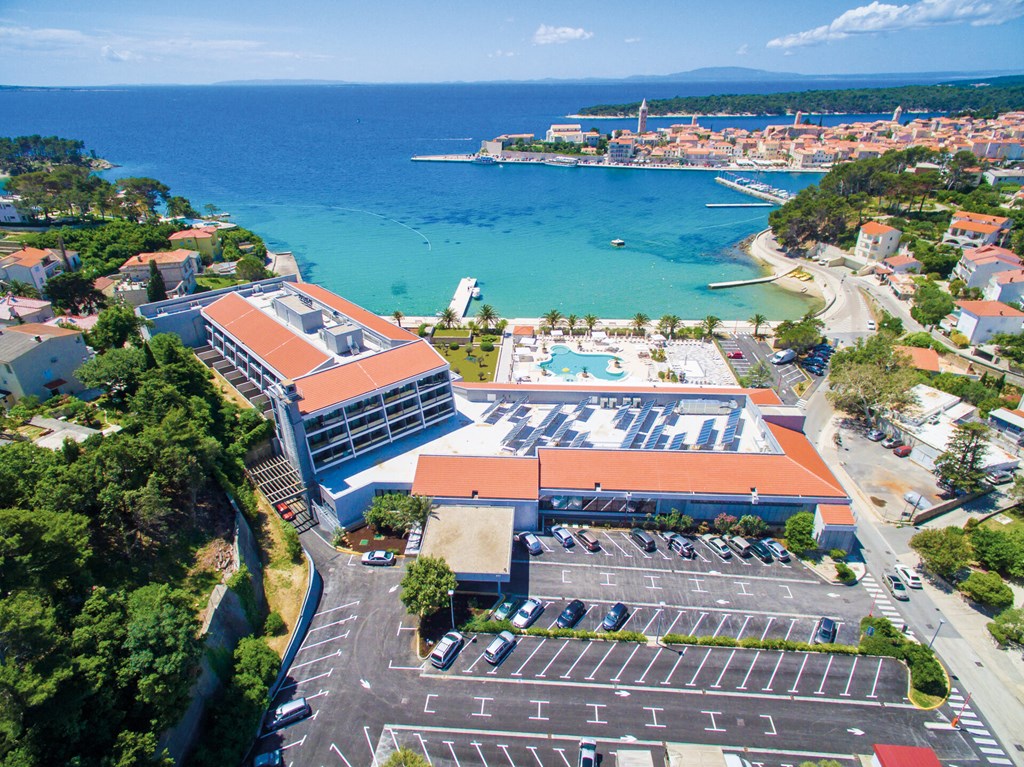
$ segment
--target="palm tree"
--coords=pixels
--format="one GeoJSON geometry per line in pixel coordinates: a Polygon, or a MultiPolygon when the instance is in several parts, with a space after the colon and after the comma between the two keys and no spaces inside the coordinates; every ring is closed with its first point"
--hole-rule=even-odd
{"type": "Polygon", "coordinates": [[[40,296],[39,292],[34,286],[22,281],[16,280],[10,280],[6,283],[8,292],[15,296],[26,298],[38,299],[40,296]]]}
{"type": "Polygon", "coordinates": [[[553,309],[542,316],[542,322],[552,329],[556,328],[562,319],[562,314],[557,309],[553,309]]]}
{"type": "Polygon", "coordinates": [[[661,317],[658,324],[659,331],[661,332],[669,338],[673,338],[676,330],[679,326],[682,319],[675,315],[667,314],[661,317]]]}
{"type": "Polygon", "coordinates": [[[715,335],[716,329],[722,325],[722,320],[716,316],[712,315],[707,315],[701,323],[702,334],[706,338],[711,338],[715,335]]]}
{"type": "Polygon", "coordinates": [[[458,324],[460,318],[453,308],[447,306],[438,316],[437,326],[444,328],[451,328],[458,324]]]}
{"type": "Polygon", "coordinates": [[[400,328],[402,327],[401,322],[405,315],[400,310],[396,310],[391,314],[392,318],[400,328]]]}
{"type": "Polygon", "coordinates": [[[576,314],[571,314],[566,317],[566,323],[569,331],[569,335],[573,336],[575,327],[579,324],[579,319],[576,314]]]}
{"type": "Polygon", "coordinates": [[[478,323],[482,330],[490,329],[494,327],[499,318],[498,314],[490,303],[482,305],[477,314],[478,323]]]}
{"type": "Polygon", "coordinates": [[[642,337],[645,335],[647,326],[650,322],[650,317],[644,313],[639,312],[631,319],[631,327],[636,333],[642,337]]]}
{"type": "Polygon", "coordinates": [[[599,323],[599,319],[596,315],[588,313],[583,316],[582,321],[588,330],[588,334],[592,334],[595,326],[599,323]]]}
{"type": "Polygon", "coordinates": [[[760,336],[760,329],[763,325],[767,324],[768,320],[766,316],[760,313],[755,313],[748,321],[753,327],[753,334],[756,339],[760,336]]]}

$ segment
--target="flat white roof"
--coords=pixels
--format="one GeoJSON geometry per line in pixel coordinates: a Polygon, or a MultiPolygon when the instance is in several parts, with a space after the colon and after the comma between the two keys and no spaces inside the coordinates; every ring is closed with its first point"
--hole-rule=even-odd
{"type": "Polygon", "coordinates": [[[441,505],[432,509],[425,525],[419,555],[443,558],[458,576],[474,580],[506,581],[510,578],[512,543],[514,524],[514,507],[478,505],[471,506],[441,505]]]}

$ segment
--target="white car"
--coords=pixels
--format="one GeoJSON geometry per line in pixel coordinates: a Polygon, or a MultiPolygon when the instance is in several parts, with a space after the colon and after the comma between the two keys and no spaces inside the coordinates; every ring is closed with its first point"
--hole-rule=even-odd
{"type": "Polygon", "coordinates": [[[377,550],[364,553],[361,558],[361,564],[368,566],[390,566],[396,563],[395,552],[383,550],[377,550]]]}
{"type": "Polygon", "coordinates": [[[534,623],[544,610],[544,604],[537,599],[529,598],[523,604],[512,619],[512,625],[518,629],[523,629],[527,628],[534,623]]]}
{"type": "Polygon", "coordinates": [[[897,564],[894,568],[900,577],[909,588],[918,589],[922,589],[923,585],[920,576],[916,573],[908,565],[902,564],[897,564]]]}

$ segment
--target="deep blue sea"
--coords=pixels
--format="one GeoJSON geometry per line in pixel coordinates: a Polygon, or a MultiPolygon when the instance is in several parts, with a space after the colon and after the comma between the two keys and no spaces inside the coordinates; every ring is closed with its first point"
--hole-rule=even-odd
{"type": "MultiPolygon", "coordinates": [[[[305,276],[379,313],[433,314],[447,305],[460,277],[478,277],[486,301],[505,317],[533,317],[553,308],[569,313],[625,318],[641,311],[656,317],[667,312],[695,319],[713,313],[725,319],[745,319],[757,310],[773,318],[795,317],[807,310],[806,300],[770,285],[709,292],[706,283],[760,276],[762,269],[735,248],[738,242],[767,225],[767,209],[705,209],[706,202],[754,201],[713,183],[714,173],[422,163],[409,161],[413,155],[473,152],[484,139],[508,132],[544,133],[550,124],[586,105],[692,94],[795,89],[807,83],[606,84],[531,84],[173,87],[0,91],[0,135],[51,134],[84,140],[97,154],[119,165],[111,174],[155,176],[199,207],[212,202],[239,223],[260,233],[272,249],[294,251],[305,276]],[[608,245],[616,237],[628,242],[621,250],[608,245]]],[[[703,125],[759,127],[791,120],[784,118],[705,118],[703,125]]],[[[774,184],[796,190],[817,180],[817,175],[770,174],[774,184]]],[[[593,120],[602,132],[636,124],[633,120],[593,120]]],[[[668,125],[682,120],[651,118],[649,127],[668,125]]],[[[826,125],[850,120],[839,116],[826,116],[826,125]]]]}

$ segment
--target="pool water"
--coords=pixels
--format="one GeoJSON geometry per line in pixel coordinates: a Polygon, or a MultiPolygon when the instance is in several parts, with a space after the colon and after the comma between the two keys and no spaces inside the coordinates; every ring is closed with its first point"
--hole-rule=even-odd
{"type": "Polygon", "coordinates": [[[551,348],[551,358],[538,365],[555,375],[572,381],[586,369],[589,376],[605,380],[620,380],[626,373],[625,369],[614,372],[609,372],[608,368],[611,363],[618,358],[609,354],[587,353],[579,353],[564,345],[556,345],[551,348]]]}

